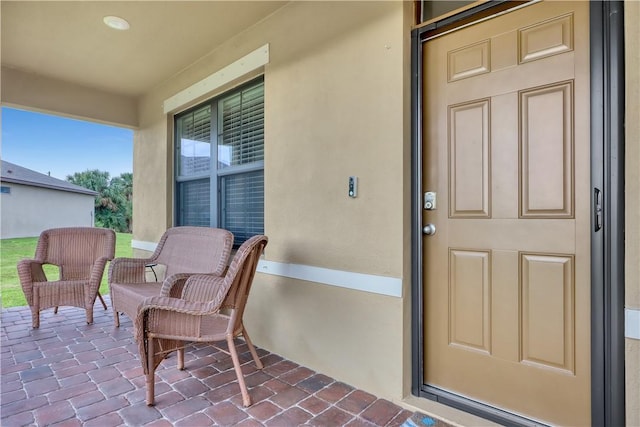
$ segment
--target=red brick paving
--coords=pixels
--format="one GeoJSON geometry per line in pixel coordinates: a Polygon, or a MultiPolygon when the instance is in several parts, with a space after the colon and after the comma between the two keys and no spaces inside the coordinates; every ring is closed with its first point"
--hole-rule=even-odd
{"type": "Polygon", "coordinates": [[[413,414],[401,407],[261,349],[257,350],[265,367],[261,371],[256,369],[245,344],[239,341],[239,351],[246,379],[254,404],[249,408],[244,408],[230,357],[221,352],[201,344],[188,346],[185,352],[185,371],[178,371],[175,366],[176,358],[174,354],[158,368],[156,379],[156,405],[148,408],[145,403],[145,383],[133,335],[132,322],[122,315],[120,329],[114,329],[112,313],[96,306],[93,325],[86,325],[83,310],[62,306],[56,316],[51,309],[41,313],[41,327],[37,330],[31,329],[31,315],[27,306],[1,310],[1,367],[0,425],[7,427],[27,425],[83,426],[173,426],[234,425],[243,427],[312,425],[317,426],[400,426],[413,414]]]}

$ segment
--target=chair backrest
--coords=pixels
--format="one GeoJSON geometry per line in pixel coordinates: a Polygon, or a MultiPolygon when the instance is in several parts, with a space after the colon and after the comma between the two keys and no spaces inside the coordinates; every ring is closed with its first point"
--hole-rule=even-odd
{"type": "Polygon", "coordinates": [[[233,234],[227,230],[217,228],[185,226],[169,228],[163,235],[151,259],[155,262],[166,266],[165,277],[178,273],[197,273],[222,275],[226,269],[233,243],[233,234]]]}
{"type": "Polygon", "coordinates": [[[229,332],[236,331],[240,326],[248,297],[253,281],[259,260],[268,242],[268,237],[264,235],[256,235],[244,242],[237,251],[229,267],[225,280],[231,280],[232,282],[221,308],[233,309],[229,332]]]}
{"type": "Polygon", "coordinates": [[[40,235],[36,249],[35,259],[44,263],[60,266],[60,280],[85,279],[89,278],[92,265],[100,258],[114,259],[115,253],[115,234],[113,230],[103,228],[87,227],[68,227],[44,230],[40,235]]]}

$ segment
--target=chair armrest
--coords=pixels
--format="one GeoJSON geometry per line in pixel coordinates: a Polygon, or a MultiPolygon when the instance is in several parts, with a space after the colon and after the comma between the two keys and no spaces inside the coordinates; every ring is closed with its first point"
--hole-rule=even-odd
{"type": "MultiPolygon", "coordinates": [[[[156,296],[147,298],[138,306],[135,324],[136,334],[144,329],[137,330],[144,324],[145,316],[151,311],[161,311],[178,313],[196,316],[205,316],[219,312],[222,301],[224,300],[225,294],[221,293],[217,300],[202,302],[204,301],[190,301],[180,298],[176,298],[165,296],[156,296]]],[[[221,278],[204,275],[198,275],[196,276],[207,277],[220,280],[221,278]]]]}
{"type": "Polygon", "coordinates": [[[160,293],[160,296],[167,297],[179,298],[182,296],[183,288],[187,280],[192,274],[188,273],[176,273],[166,278],[163,282],[160,293]]]}
{"type": "Polygon", "coordinates": [[[18,274],[22,289],[25,295],[27,302],[30,306],[33,304],[33,282],[45,282],[47,279],[43,269],[43,263],[33,259],[23,259],[18,262],[17,266],[18,274]]]}
{"type": "Polygon", "coordinates": [[[145,265],[151,261],[147,258],[116,258],[111,261],[108,274],[108,283],[141,283],[145,282],[145,265]]]}
{"type": "Polygon", "coordinates": [[[222,304],[231,284],[226,286],[224,277],[202,274],[191,275],[186,282],[182,294],[182,299],[189,301],[208,302],[218,307],[222,304]]]}
{"type": "MultiPolygon", "coordinates": [[[[191,302],[176,298],[161,296],[148,297],[138,306],[136,318],[134,320],[134,337],[141,345],[146,339],[145,331],[154,329],[155,325],[159,316],[157,316],[158,312],[168,312],[179,313],[194,316],[199,316],[205,314],[209,314],[208,309],[208,304],[199,302],[191,302]]],[[[166,322],[166,316],[163,317],[166,322]]]]}
{"type": "Polygon", "coordinates": [[[21,282],[40,282],[47,281],[43,268],[44,263],[40,261],[33,259],[23,259],[18,262],[17,267],[19,277],[21,282]]]}
{"type": "Polygon", "coordinates": [[[138,307],[138,317],[142,313],[151,309],[168,311],[172,312],[196,315],[210,314],[210,304],[199,302],[187,301],[182,299],[162,296],[153,296],[145,299],[138,307]]]}

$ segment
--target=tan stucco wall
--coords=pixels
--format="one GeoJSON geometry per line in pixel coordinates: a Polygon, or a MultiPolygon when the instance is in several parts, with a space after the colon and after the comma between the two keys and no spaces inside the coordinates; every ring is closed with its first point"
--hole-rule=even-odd
{"type": "Polygon", "coordinates": [[[401,299],[369,293],[335,288],[325,285],[271,276],[261,275],[254,286],[248,308],[246,319],[252,337],[259,337],[260,344],[308,367],[381,396],[397,400],[402,397],[403,364],[401,360],[402,334],[401,299]]]}
{"type": "MultiPolygon", "coordinates": [[[[625,12],[625,52],[626,80],[626,118],[625,122],[626,164],[626,185],[625,264],[625,308],[640,310],[640,157],[640,54],[640,2],[633,0],[628,0],[624,2],[625,12]]],[[[640,426],[640,340],[627,338],[625,355],[626,363],[625,369],[626,381],[626,421],[628,426],[640,426]]]]}
{"type": "Polygon", "coordinates": [[[0,238],[32,237],[37,236],[44,230],[50,228],[76,226],[82,226],[89,227],[94,225],[94,196],[84,194],[53,190],[43,188],[11,183],[2,182],[3,186],[10,187],[10,194],[0,194],[0,214],[1,218],[0,233],[0,238]],[[43,206],[47,206],[46,212],[43,212],[43,206]]]}
{"type": "MultiPolygon", "coordinates": [[[[398,277],[402,274],[403,131],[402,20],[401,8],[368,23],[327,38],[308,40],[301,52],[289,47],[285,53],[278,50],[278,44],[272,45],[274,60],[267,68],[266,79],[267,135],[265,212],[267,232],[279,237],[270,243],[268,258],[294,263],[398,277]],[[352,199],[346,195],[349,175],[359,176],[358,198],[352,199]]],[[[320,29],[331,22],[318,22],[314,9],[304,4],[287,8],[302,15],[299,20],[306,24],[315,19],[320,29]]],[[[331,6],[314,6],[319,11],[335,9],[331,6]]],[[[315,36],[318,30],[306,29],[315,36]]]]}
{"type": "MultiPolygon", "coordinates": [[[[409,283],[408,209],[409,173],[409,47],[411,3],[405,2],[293,2],[241,34],[141,99],[139,114],[140,128],[134,139],[134,188],[145,188],[144,192],[134,192],[134,240],[156,242],[166,227],[173,223],[173,158],[171,138],[171,119],[163,114],[162,101],[233,62],[267,42],[270,46],[270,61],[264,68],[265,90],[265,231],[270,240],[264,259],[404,279],[404,293],[408,295],[409,283]],[[350,175],[359,176],[359,194],[355,200],[347,197],[347,182],[350,175]]],[[[307,366],[398,402],[411,386],[403,383],[411,369],[408,350],[409,306],[403,298],[380,295],[258,273],[245,318],[249,330],[256,344],[307,366]]],[[[252,77],[247,76],[207,95],[212,97],[252,77]]]]}
{"type": "Polygon", "coordinates": [[[138,124],[137,115],[137,102],[135,98],[99,90],[10,68],[2,67],[0,75],[1,87],[1,104],[18,108],[23,107],[31,110],[51,113],[64,116],[131,128],[135,128],[138,124]]]}

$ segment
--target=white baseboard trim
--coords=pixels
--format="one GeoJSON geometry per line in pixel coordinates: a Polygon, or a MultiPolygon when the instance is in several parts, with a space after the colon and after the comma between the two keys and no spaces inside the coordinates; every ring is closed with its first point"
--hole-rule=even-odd
{"type": "Polygon", "coordinates": [[[343,271],[305,265],[284,263],[262,260],[259,263],[257,271],[261,273],[308,281],[355,290],[370,292],[382,295],[394,297],[402,297],[402,279],[398,278],[343,271]]]}
{"type": "MultiPolygon", "coordinates": [[[[402,297],[402,279],[398,278],[343,271],[298,264],[283,263],[272,261],[260,260],[257,271],[261,273],[318,283],[393,297],[402,297]]],[[[132,240],[132,248],[151,252],[155,251],[157,243],[136,240],[132,240]]]]}
{"type": "Polygon", "coordinates": [[[625,308],[625,337],[628,338],[640,340],[640,309],[635,309],[625,308]]]}
{"type": "Polygon", "coordinates": [[[135,240],[131,240],[131,245],[133,249],[146,250],[144,251],[154,252],[157,246],[157,244],[158,243],[135,240]]]}

